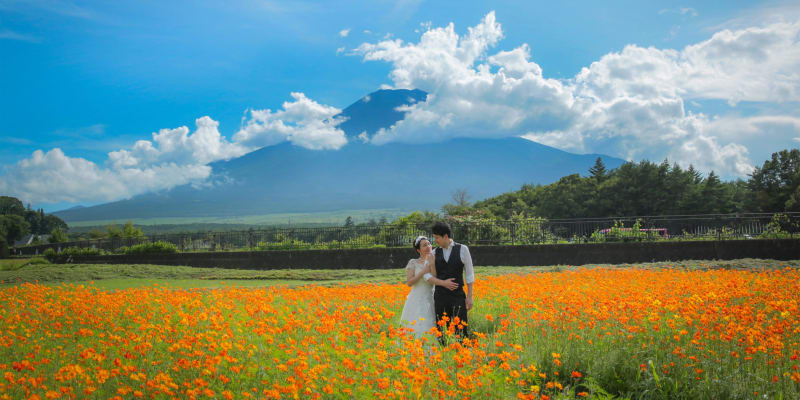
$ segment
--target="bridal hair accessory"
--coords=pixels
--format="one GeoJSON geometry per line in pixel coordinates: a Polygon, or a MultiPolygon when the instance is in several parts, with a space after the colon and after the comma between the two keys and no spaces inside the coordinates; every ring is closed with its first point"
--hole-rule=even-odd
{"type": "Polygon", "coordinates": [[[424,236],[419,236],[415,239],[414,243],[414,247],[418,247],[420,241],[423,240],[427,240],[428,238],[424,236]]]}

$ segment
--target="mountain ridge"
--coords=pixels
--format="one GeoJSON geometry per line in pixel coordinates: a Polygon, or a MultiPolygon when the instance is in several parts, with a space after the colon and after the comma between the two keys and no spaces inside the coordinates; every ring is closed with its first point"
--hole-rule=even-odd
{"type": "MultiPolygon", "coordinates": [[[[160,192],[142,194],[132,198],[83,208],[64,210],[53,213],[68,222],[96,220],[173,217],[220,217],[276,213],[311,212],[364,209],[437,209],[447,202],[454,190],[465,189],[475,201],[517,189],[524,184],[546,184],[572,173],[586,173],[599,156],[609,169],[618,167],[624,160],[597,154],[573,154],[518,137],[496,139],[458,138],[431,144],[390,143],[379,145],[351,143],[338,150],[309,150],[287,142],[263,148],[234,159],[209,164],[212,168],[211,184],[200,187],[184,185],[160,192]]],[[[381,90],[370,94],[343,110],[341,116],[349,118],[340,125],[352,142],[364,131],[371,135],[381,128],[391,126],[404,116],[396,107],[419,101],[426,96],[423,91],[399,90],[381,90]]]]}

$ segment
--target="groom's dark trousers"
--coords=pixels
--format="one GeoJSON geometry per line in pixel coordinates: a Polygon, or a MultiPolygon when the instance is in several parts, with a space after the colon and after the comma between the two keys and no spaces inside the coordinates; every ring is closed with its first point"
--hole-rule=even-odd
{"type": "MultiPolygon", "coordinates": [[[[463,338],[468,336],[468,328],[465,324],[468,322],[467,311],[465,303],[466,296],[463,287],[464,265],[460,258],[461,244],[453,243],[450,253],[449,260],[445,260],[442,248],[437,248],[435,252],[435,262],[437,275],[437,279],[444,280],[452,278],[459,285],[457,289],[452,291],[442,286],[436,286],[434,293],[434,303],[437,322],[442,320],[445,315],[449,318],[448,325],[452,323],[457,316],[464,324],[462,328],[455,326],[455,334],[463,338]]],[[[443,326],[437,324],[438,329],[444,334],[447,329],[447,325],[443,326]]],[[[440,341],[444,342],[444,336],[440,336],[440,341]]]]}

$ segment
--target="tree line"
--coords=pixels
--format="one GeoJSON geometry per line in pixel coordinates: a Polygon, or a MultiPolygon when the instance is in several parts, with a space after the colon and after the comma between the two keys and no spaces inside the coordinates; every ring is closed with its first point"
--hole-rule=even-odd
{"type": "Polygon", "coordinates": [[[7,196],[0,196],[0,239],[9,244],[12,244],[29,234],[40,235],[48,235],[55,240],[62,241],[66,241],[68,227],[66,223],[55,215],[45,213],[43,209],[32,209],[29,203],[26,208],[19,199],[7,196]]]}
{"type": "Polygon", "coordinates": [[[800,212],[800,149],[778,151],[760,166],[756,167],[746,180],[723,181],[713,171],[704,176],[691,165],[685,169],[666,160],[661,163],[646,161],[625,163],[618,168],[608,170],[599,156],[586,176],[576,174],[565,176],[553,183],[545,185],[523,185],[521,189],[469,204],[467,194],[464,190],[454,193],[453,202],[442,206],[444,215],[486,219],[504,219],[540,217],[550,219],[598,217],[664,215],[713,214],[753,212],[800,212]]]}

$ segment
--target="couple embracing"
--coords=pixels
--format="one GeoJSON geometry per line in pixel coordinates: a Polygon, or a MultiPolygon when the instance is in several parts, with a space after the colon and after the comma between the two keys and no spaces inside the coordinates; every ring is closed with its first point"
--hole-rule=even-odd
{"type": "MultiPolygon", "coordinates": [[[[414,247],[420,257],[409,260],[406,270],[406,284],[412,287],[402,311],[401,320],[404,326],[412,330],[415,336],[419,338],[435,326],[444,334],[449,324],[454,324],[455,332],[460,338],[468,337],[467,312],[472,308],[473,299],[474,268],[468,247],[453,241],[450,226],[444,222],[437,222],[432,228],[434,239],[438,246],[434,252],[428,238],[421,236],[414,241],[414,247]],[[444,327],[436,323],[446,315],[447,323],[444,327]],[[464,287],[465,283],[468,289],[465,294],[464,287]]],[[[444,341],[444,335],[439,338],[444,341]]]]}

